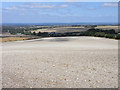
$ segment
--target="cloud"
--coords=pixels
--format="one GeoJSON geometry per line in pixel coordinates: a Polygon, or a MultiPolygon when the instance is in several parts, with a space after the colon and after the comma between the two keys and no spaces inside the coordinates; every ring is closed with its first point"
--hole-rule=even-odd
{"type": "Polygon", "coordinates": [[[7,7],[3,9],[7,10],[17,10],[17,7],[11,6],[13,7],[7,7]]]}
{"type": "Polygon", "coordinates": [[[84,3],[79,3],[73,2],[69,2],[69,4],[75,6],[79,8],[79,7],[83,7],[87,5],[84,3]]]}
{"type": "Polygon", "coordinates": [[[33,5],[29,7],[32,8],[64,8],[68,6],[67,4],[57,5],[50,5],[44,4],[46,5],[37,4],[39,5],[33,5]]]}
{"type": "Polygon", "coordinates": [[[89,10],[96,10],[96,8],[86,8],[89,10]]]}
{"type": "Polygon", "coordinates": [[[69,6],[66,4],[62,4],[64,5],[60,5],[60,7],[64,8],[69,6]]]}
{"type": "Polygon", "coordinates": [[[31,8],[35,9],[38,8],[36,9],[41,8],[54,8],[56,6],[52,5],[43,5],[39,6],[40,5],[36,6],[31,6],[27,8],[31,8]]]}
{"type": "Polygon", "coordinates": [[[104,2],[103,7],[118,7],[118,3],[113,3],[115,2],[111,3],[105,3],[104,2]]]}
{"type": "Polygon", "coordinates": [[[65,8],[69,6],[66,4],[49,4],[35,3],[29,3],[27,4],[22,5],[10,6],[3,9],[6,10],[21,10],[34,9],[46,9],[59,8],[65,8]]]}

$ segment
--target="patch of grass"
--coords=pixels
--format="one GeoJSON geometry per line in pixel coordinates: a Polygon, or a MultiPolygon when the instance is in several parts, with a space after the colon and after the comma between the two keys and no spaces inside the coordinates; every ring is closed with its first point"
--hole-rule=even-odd
{"type": "Polygon", "coordinates": [[[36,39],[40,37],[2,37],[1,39],[3,40],[0,40],[0,42],[5,42],[16,41],[25,40],[36,39]]]}

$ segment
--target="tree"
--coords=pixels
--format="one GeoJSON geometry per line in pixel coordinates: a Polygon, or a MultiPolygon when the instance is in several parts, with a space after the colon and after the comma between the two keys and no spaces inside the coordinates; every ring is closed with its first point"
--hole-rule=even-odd
{"type": "Polygon", "coordinates": [[[101,37],[104,37],[105,33],[103,32],[97,32],[96,31],[95,36],[101,37]]]}
{"type": "Polygon", "coordinates": [[[33,32],[33,35],[36,35],[36,32],[33,32]]]}
{"type": "Polygon", "coordinates": [[[41,32],[38,32],[37,36],[41,36],[41,32]]]}
{"type": "Polygon", "coordinates": [[[115,38],[116,39],[120,39],[120,34],[117,34],[115,38]]]}
{"type": "Polygon", "coordinates": [[[115,35],[113,34],[105,34],[105,37],[108,38],[115,38],[115,35]]]}

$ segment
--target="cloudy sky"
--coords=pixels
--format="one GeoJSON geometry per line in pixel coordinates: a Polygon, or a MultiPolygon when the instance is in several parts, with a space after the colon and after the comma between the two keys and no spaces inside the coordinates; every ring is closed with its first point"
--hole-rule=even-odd
{"type": "Polygon", "coordinates": [[[118,3],[112,2],[3,2],[2,5],[2,19],[3,23],[83,23],[81,22],[89,23],[87,22],[92,23],[96,22],[99,23],[117,23],[118,21],[118,3]]]}

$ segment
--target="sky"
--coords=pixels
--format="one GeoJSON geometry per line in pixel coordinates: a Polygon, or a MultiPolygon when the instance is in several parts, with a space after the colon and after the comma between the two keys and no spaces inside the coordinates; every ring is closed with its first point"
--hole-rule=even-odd
{"type": "Polygon", "coordinates": [[[2,22],[5,23],[117,23],[118,21],[118,3],[116,2],[3,2],[2,5],[2,22]]]}

